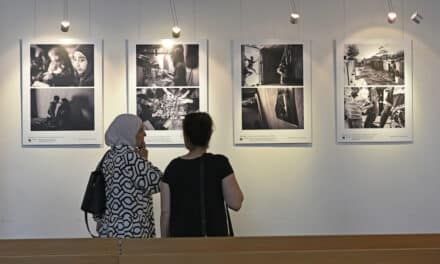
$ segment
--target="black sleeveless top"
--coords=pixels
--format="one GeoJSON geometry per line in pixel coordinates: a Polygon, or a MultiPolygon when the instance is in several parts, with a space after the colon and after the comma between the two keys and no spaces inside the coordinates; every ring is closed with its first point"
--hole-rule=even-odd
{"type": "Polygon", "coordinates": [[[234,172],[227,158],[222,155],[215,155],[208,153],[201,157],[189,160],[178,158],[172,160],[166,169],[162,181],[167,183],[170,188],[170,212],[169,233],[171,237],[190,237],[203,236],[201,224],[201,208],[200,185],[200,162],[203,157],[205,172],[205,201],[207,228],[207,236],[227,236],[227,225],[222,188],[222,179],[234,172]]]}

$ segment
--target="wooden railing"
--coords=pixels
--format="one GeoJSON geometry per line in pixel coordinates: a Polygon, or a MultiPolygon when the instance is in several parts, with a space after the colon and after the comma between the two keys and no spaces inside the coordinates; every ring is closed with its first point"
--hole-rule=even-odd
{"type": "Polygon", "coordinates": [[[25,240],[0,240],[0,263],[3,264],[86,264],[117,264],[119,259],[120,251],[120,242],[115,239],[31,239],[25,240]]]}
{"type": "Polygon", "coordinates": [[[317,236],[283,237],[247,237],[225,238],[187,238],[165,239],[126,239],[122,240],[108,239],[68,239],[20,240],[0,240],[0,263],[43,263],[51,264],[90,263],[135,264],[146,263],[163,264],[174,263],[245,264],[309,263],[338,264],[368,263],[381,264],[407,264],[412,263],[429,264],[440,263],[440,235],[434,234],[422,235],[371,235],[349,236],[317,236]]]}

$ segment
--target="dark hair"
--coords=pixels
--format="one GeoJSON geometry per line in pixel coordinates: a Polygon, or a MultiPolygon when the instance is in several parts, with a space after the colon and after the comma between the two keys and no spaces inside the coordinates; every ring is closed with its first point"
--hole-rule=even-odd
{"type": "Polygon", "coordinates": [[[183,131],[184,135],[190,146],[199,147],[207,147],[209,143],[213,130],[213,122],[209,114],[204,112],[195,112],[186,115],[183,121],[183,131]]]}

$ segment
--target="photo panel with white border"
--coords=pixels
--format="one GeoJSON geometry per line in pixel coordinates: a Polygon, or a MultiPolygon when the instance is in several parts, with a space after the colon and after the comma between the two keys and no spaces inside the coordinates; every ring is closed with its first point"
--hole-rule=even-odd
{"type": "Polygon", "coordinates": [[[408,40],[349,40],[337,42],[336,52],[337,74],[336,99],[337,127],[337,142],[407,142],[412,141],[413,132],[412,119],[412,42],[408,40]]]}
{"type": "Polygon", "coordinates": [[[70,39],[61,40],[26,40],[20,41],[22,54],[22,145],[102,145],[102,52],[102,41],[76,40],[70,39]]]}
{"type": "Polygon", "coordinates": [[[145,140],[147,145],[178,145],[183,144],[182,123],[184,116],[188,113],[208,110],[207,71],[207,41],[180,42],[172,40],[158,41],[131,40],[127,42],[128,54],[128,85],[127,89],[128,99],[128,112],[138,115],[142,120],[147,133],[145,140]]]}
{"type": "Polygon", "coordinates": [[[234,100],[234,144],[277,144],[312,143],[311,122],[311,78],[310,41],[303,42],[263,40],[264,41],[233,41],[233,78],[234,100]]]}

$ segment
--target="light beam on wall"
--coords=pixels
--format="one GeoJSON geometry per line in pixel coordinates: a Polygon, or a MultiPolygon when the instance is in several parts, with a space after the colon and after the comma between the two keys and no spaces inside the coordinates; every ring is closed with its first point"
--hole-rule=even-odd
{"type": "Polygon", "coordinates": [[[162,39],[161,43],[164,48],[169,51],[171,50],[175,43],[173,39],[162,39]]]}

